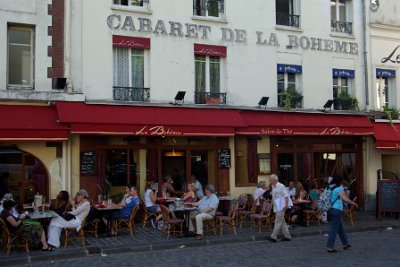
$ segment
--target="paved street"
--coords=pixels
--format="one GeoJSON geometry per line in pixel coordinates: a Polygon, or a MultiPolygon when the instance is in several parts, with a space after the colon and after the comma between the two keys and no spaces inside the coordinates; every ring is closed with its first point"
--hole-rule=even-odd
{"type": "Polygon", "coordinates": [[[354,248],[350,251],[343,251],[340,242],[337,238],[336,248],[340,251],[334,254],[327,254],[324,248],[326,237],[322,236],[303,237],[294,239],[290,242],[281,242],[274,244],[266,241],[258,242],[220,245],[192,248],[179,248],[175,250],[169,250],[138,253],[131,253],[97,256],[43,263],[37,263],[30,266],[55,266],[59,267],[88,266],[144,266],[148,267],[155,266],[324,266],[383,266],[387,267],[398,266],[400,257],[398,253],[398,246],[400,238],[400,230],[386,230],[381,232],[375,231],[349,234],[349,239],[354,248]]]}

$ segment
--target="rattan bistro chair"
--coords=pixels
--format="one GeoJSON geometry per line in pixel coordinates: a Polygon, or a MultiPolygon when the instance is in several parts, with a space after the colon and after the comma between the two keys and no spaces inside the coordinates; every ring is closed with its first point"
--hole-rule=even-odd
{"type": "MultiPolygon", "coordinates": [[[[260,196],[259,201],[260,205],[257,207],[259,211],[254,213],[250,215],[251,221],[251,228],[255,227],[255,223],[257,222],[259,230],[259,234],[260,233],[262,232],[263,224],[268,224],[270,230],[272,230],[272,216],[271,218],[272,212],[272,204],[271,200],[266,200],[265,198],[261,197],[260,196]]],[[[256,209],[255,207],[254,210],[256,209]]]]}
{"type": "Polygon", "coordinates": [[[118,232],[124,227],[125,227],[130,230],[129,231],[132,238],[135,231],[135,220],[134,222],[137,213],[140,207],[140,205],[137,205],[137,206],[133,208],[129,217],[130,218],[126,218],[120,219],[115,220],[115,234],[118,235],[118,232]]]}
{"type": "MultiPolygon", "coordinates": [[[[344,218],[349,218],[351,224],[354,225],[355,216],[354,215],[355,207],[354,205],[350,205],[350,207],[344,208],[342,213],[344,218]]],[[[353,202],[356,202],[357,198],[356,196],[353,200],[353,202]]]]}
{"type": "Polygon", "coordinates": [[[85,246],[85,240],[84,227],[86,224],[86,219],[88,218],[85,218],[81,225],[81,227],[79,231],[76,231],[76,228],[65,228],[64,231],[64,247],[67,247],[69,241],[75,240],[73,239],[79,240],[82,246],[85,246]]]}
{"type": "Polygon", "coordinates": [[[0,218],[0,224],[2,231],[2,242],[3,248],[6,252],[8,256],[10,253],[11,247],[14,242],[15,242],[16,246],[24,247],[26,252],[29,253],[29,246],[28,239],[24,237],[19,235],[11,234],[4,221],[0,218]]]}
{"type": "Polygon", "coordinates": [[[161,232],[161,237],[165,232],[165,228],[167,228],[167,239],[169,239],[171,233],[179,233],[181,237],[183,234],[183,226],[184,220],[182,219],[172,217],[171,219],[170,214],[170,213],[168,208],[163,205],[160,205],[161,213],[163,221],[163,224],[161,232]],[[176,228],[179,227],[179,229],[176,228]]]}
{"type": "Polygon", "coordinates": [[[238,202],[236,201],[231,201],[230,206],[229,212],[228,216],[218,215],[216,215],[216,221],[218,222],[220,230],[220,234],[222,237],[223,230],[225,225],[230,225],[232,228],[235,235],[236,235],[236,218],[237,214],[238,202]]]}
{"type": "Polygon", "coordinates": [[[144,210],[143,218],[143,226],[142,224],[143,229],[144,229],[149,221],[152,217],[155,219],[158,217],[157,213],[153,212],[149,212],[146,206],[143,198],[141,196],[141,205],[143,205],[143,212],[144,210]]]}

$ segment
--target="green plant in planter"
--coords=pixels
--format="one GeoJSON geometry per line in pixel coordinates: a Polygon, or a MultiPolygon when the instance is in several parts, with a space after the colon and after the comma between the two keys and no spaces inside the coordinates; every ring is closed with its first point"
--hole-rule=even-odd
{"type": "Polygon", "coordinates": [[[389,119],[390,121],[395,120],[397,120],[399,117],[399,111],[398,109],[394,107],[384,106],[383,109],[384,115],[385,113],[385,118],[389,119]]]}
{"type": "Polygon", "coordinates": [[[354,109],[355,110],[359,110],[359,102],[356,98],[352,96],[345,90],[341,90],[339,95],[336,99],[336,105],[340,108],[338,109],[346,110],[350,110],[354,109]]]}
{"type": "Polygon", "coordinates": [[[293,86],[289,86],[280,96],[281,98],[280,107],[282,107],[286,109],[301,107],[301,104],[303,97],[300,92],[298,92],[293,86]]]}

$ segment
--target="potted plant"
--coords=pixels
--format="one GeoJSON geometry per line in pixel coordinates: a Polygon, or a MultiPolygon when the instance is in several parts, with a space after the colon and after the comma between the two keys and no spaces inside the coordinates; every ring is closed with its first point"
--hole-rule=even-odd
{"type": "Polygon", "coordinates": [[[397,120],[399,117],[399,110],[396,108],[392,106],[393,107],[390,107],[386,105],[386,106],[383,107],[383,112],[384,114],[383,119],[387,119],[391,121],[393,120],[397,120]]]}
{"type": "Polygon", "coordinates": [[[289,86],[281,95],[280,93],[280,102],[279,106],[285,108],[285,109],[296,108],[300,108],[302,107],[302,103],[303,97],[301,93],[296,90],[293,86],[289,86]]]}
{"type": "Polygon", "coordinates": [[[334,101],[335,101],[335,109],[344,110],[355,110],[353,109],[359,110],[359,106],[358,105],[359,103],[357,99],[349,94],[346,90],[341,90],[339,95],[338,96],[334,101]]]}

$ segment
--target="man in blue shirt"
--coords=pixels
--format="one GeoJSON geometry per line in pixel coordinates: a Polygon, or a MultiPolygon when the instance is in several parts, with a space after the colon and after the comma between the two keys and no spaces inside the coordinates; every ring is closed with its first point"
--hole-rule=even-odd
{"type": "Polygon", "coordinates": [[[197,211],[190,212],[189,229],[190,232],[194,232],[194,228],[193,223],[191,219],[195,218],[196,224],[197,240],[201,240],[204,239],[203,232],[203,220],[212,220],[214,216],[219,204],[219,200],[215,193],[215,188],[211,185],[206,185],[205,192],[206,196],[202,198],[199,202],[193,204],[197,207],[197,211]]]}

